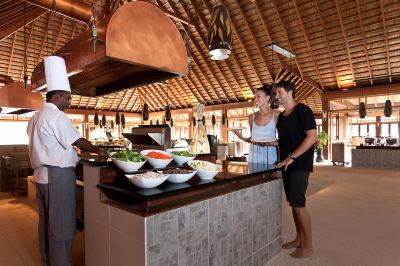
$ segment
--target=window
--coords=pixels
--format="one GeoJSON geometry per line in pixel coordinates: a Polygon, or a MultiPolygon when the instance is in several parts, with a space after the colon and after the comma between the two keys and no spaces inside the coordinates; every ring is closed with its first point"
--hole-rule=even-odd
{"type": "Polygon", "coordinates": [[[381,124],[381,137],[388,137],[389,135],[389,124],[384,123],[386,124],[381,124]]]}
{"type": "Polygon", "coordinates": [[[360,127],[360,136],[364,136],[363,137],[368,135],[368,129],[367,124],[361,124],[360,127]]]}
{"type": "Polygon", "coordinates": [[[390,126],[390,136],[396,138],[400,137],[399,136],[399,125],[396,123],[391,123],[390,126]]]}
{"type": "Polygon", "coordinates": [[[28,140],[27,131],[28,121],[23,121],[25,122],[0,122],[0,145],[5,145],[24,144],[28,144],[28,140]]]}

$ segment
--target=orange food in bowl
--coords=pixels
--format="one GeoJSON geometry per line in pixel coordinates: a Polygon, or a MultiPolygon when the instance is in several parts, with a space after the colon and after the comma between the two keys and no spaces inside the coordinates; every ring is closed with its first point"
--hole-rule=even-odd
{"type": "Polygon", "coordinates": [[[153,152],[149,152],[146,156],[147,157],[155,159],[171,159],[172,157],[172,156],[164,154],[164,153],[157,152],[151,151],[153,152]]]}

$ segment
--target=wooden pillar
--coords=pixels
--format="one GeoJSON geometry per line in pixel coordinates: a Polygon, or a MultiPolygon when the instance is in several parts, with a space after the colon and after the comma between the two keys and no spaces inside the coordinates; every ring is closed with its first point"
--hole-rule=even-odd
{"type": "Polygon", "coordinates": [[[329,159],[330,155],[331,145],[331,140],[332,136],[330,136],[329,126],[331,118],[330,120],[330,116],[331,117],[329,110],[329,100],[323,100],[322,103],[322,114],[323,112],[322,119],[322,130],[327,133],[328,133],[328,143],[326,147],[324,148],[323,155],[325,159],[329,159]]]}
{"type": "Polygon", "coordinates": [[[83,128],[83,133],[84,133],[83,137],[88,140],[89,140],[90,127],[89,122],[89,116],[87,112],[84,113],[83,128]]]}
{"type": "Polygon", "coordinates": [[[192,123],[193,119],[193,111],[190,111],[188,112],[189,116],[189,138],[193,138],[194,128],[192,123]]]}
{"type": "Polygon", "coordinates": [[[223,108],[222,111],[222,115],[224,115],[225,119],[225,124],[223,125],[221,125],[221,136],[223,140],[223,143],[228,143],[228,132],[227,127],[228,129],[228,124],[227,109],[223,108]]]}
{"type": "Polygon", "coordinates": [[[376,137],[381,137],[381,116],[376,116],[376,120],[375,127],[376,137]]]}

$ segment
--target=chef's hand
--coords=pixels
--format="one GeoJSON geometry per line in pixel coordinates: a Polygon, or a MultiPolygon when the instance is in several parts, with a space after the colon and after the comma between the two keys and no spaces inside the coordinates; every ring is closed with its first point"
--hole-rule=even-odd
{"type": "Polygon", "coordinates": [[[294,160],[288,157],[286,159],[282,161],[277,164],[276,168],[280,169],[280,168],[284,167],[284,171],[286,171],[289,165],[294,162],[294,160]]]}
{"type": "Polygon", "coordinates": [[[242,137],[242,130],[240,129],[236,129],[231,131],[233,132],[233,133],[240,138],[242,137]]]}

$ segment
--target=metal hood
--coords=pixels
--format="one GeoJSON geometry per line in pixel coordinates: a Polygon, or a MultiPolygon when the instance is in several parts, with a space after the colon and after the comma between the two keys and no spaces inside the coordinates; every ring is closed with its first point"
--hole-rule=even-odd
{"type": "MultiPolygon", "coordinates": [[[[111,93],[124,89],[169,79],[189,73],[188,72],[186,49],[180,33],[170,18],[154,4],[147,2],[138,1],[125,3],[115,13],[99,22],[97,26],[97,33],[96,52],[93,52],[92,30],[89,29],[57,51],[55,54],[65,59],[71,87],[73,94],[89,96],[93,97],[111,93]]],[[[31,79],[32,89],[40,92],[46,88],[44,65],[43,61],[35,67],[31,79]]]]}

